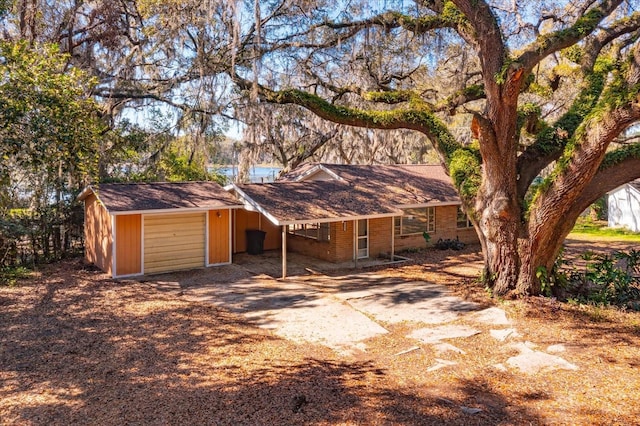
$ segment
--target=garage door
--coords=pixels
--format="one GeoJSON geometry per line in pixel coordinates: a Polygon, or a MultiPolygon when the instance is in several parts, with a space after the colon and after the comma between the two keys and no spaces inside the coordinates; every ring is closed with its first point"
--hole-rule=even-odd
{"type": "Polygon", "coordinates": [[[144,220],[144,273],[154,273],[201,267],[205,265],[205,213],[196,213],[195,214],[145,215],[144,220]]]}

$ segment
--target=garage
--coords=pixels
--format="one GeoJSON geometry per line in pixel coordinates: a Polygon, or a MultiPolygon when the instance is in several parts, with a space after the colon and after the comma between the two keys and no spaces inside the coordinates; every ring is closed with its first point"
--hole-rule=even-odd
{"type": "Polygon", "coordinates": [[[191,269],[205,266],[205,258],[206,222],[204,213],[187,214],[145,215],[144,220],[144,273],[148,274],[172,271],[183,269],[191,269]]]}
{"type": "Polygon", "coordinates": [[[85,258],[87,262],[96,265],[115,278],[174,271],[229,264],[232,260],[232,245],[231,210],[243,207],[216,182],[159,182],[161,183],[107,184],[87,187],[77,198],[85,203],[85,258]]]}

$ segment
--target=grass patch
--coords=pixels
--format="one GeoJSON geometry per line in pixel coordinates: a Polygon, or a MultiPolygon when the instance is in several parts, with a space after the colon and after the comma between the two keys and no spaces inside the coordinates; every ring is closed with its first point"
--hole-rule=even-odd
{"type": "Polygon", "coordinates": [[[5,267],[0,269],[0,285],[11,286],[16,285],[17,281],[25,278],[29,277],[32,271],[30,269],[20,266],[18,267],[5,267]]]}
{"type": "Polygon", "coordinates": [[[584,235],[601,238],[612,239],[623,241],[631,241],[640,242],[640,233],[633,232],[627,229],[621,228],[609,228],[606,221],[594,220],[588,217],[580,217],[577,221],[569,237],[572,235],[584,235]]]}

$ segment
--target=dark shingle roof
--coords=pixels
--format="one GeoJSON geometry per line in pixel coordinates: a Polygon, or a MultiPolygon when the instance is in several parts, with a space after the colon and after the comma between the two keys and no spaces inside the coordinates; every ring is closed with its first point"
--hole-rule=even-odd
{"type": "Polygon", "coordinates": [[[449,178],[441,167],[436,165],[347,165],[318,164],[304,166],[285,175],[275,183],[238,185],[237,188],[282,224],[295,221],[382,215],[393,215],[401,213],[399,209],[404,207],[443,203],[450,204],[460,203],[459,198],[449,178]],[[313,175],[316,170],[328,170],[343,180],[313,180],[313,175]],[[311,180],[303,180],[308,176],[311,180]]]}
{"type": "Polygon", "coordinates": [[[139,211],[202,208],[216,208],[234,206],[239,204],[232,195],[227,192],[218,184],[214,182],[162,182],[158,183],[142,183],[102,184],[88,188],[80,195],[79,199],[84,199],[91,191],[95,194],[109,212],[139,211]]]}
{"type": "Polygon", "coordinates": [[[238,189],[282,224],[295,221],[332,219],[378,215],[391,215],[397,214],[401,212],[383,197],[376,197],[364,188],[340,181],[310,181],[306,182],[278,182],[272,183],[236,185],[238,189]]]}
{"type": "MultiPolygon", "coordinates": [[[[408,205],[425,204],[434,202],[449,203],[459,202],[460,200],[449,178],[440,165],[343,165],[323,163],[311,166],[304,166],[301,171],[295,170],[283,176],[283,180],[289,181],[304,178],[304,174],[312,171],[313,167],[329,170],[347,182],[363,187],[378,197],[382,195],[397,206],[408,205]]],[[[313,173],[308,176],[312,177],[313,173]]]]}

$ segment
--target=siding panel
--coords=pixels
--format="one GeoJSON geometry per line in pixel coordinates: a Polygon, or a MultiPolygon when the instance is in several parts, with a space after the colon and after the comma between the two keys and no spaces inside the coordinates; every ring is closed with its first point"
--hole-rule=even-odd
{"type": "Polygon", "coordinates": [[[133,215],[121,215],[115,216],[116,224],[116,271],[115,275],[119,276],[124,275],[138,274],[141,273],[141,214],[135,214],[133,215]]]}
{"type": "Polygon", "coordinates": [[[226,263],[230,262],[229,229],[230,212],[227,208],[223,210],[213,210],[209,212],[209,256],[208,263],[211,264],[226,263]]]}
{"type": "Polygon", "coordinates": [[[196,213],[194,214],[150,215],[144,217],[144,272],[148,274],[201,267],[205,265],[205,213],[196,213]]]}
{"type": "Polygon", "coordinates": [[[112,243],[111,218],[105,209],[94,194],[90,194],[85,201],[85,259],[90,263],[94,264],[107,273],[111,275],[112,243]]]}

